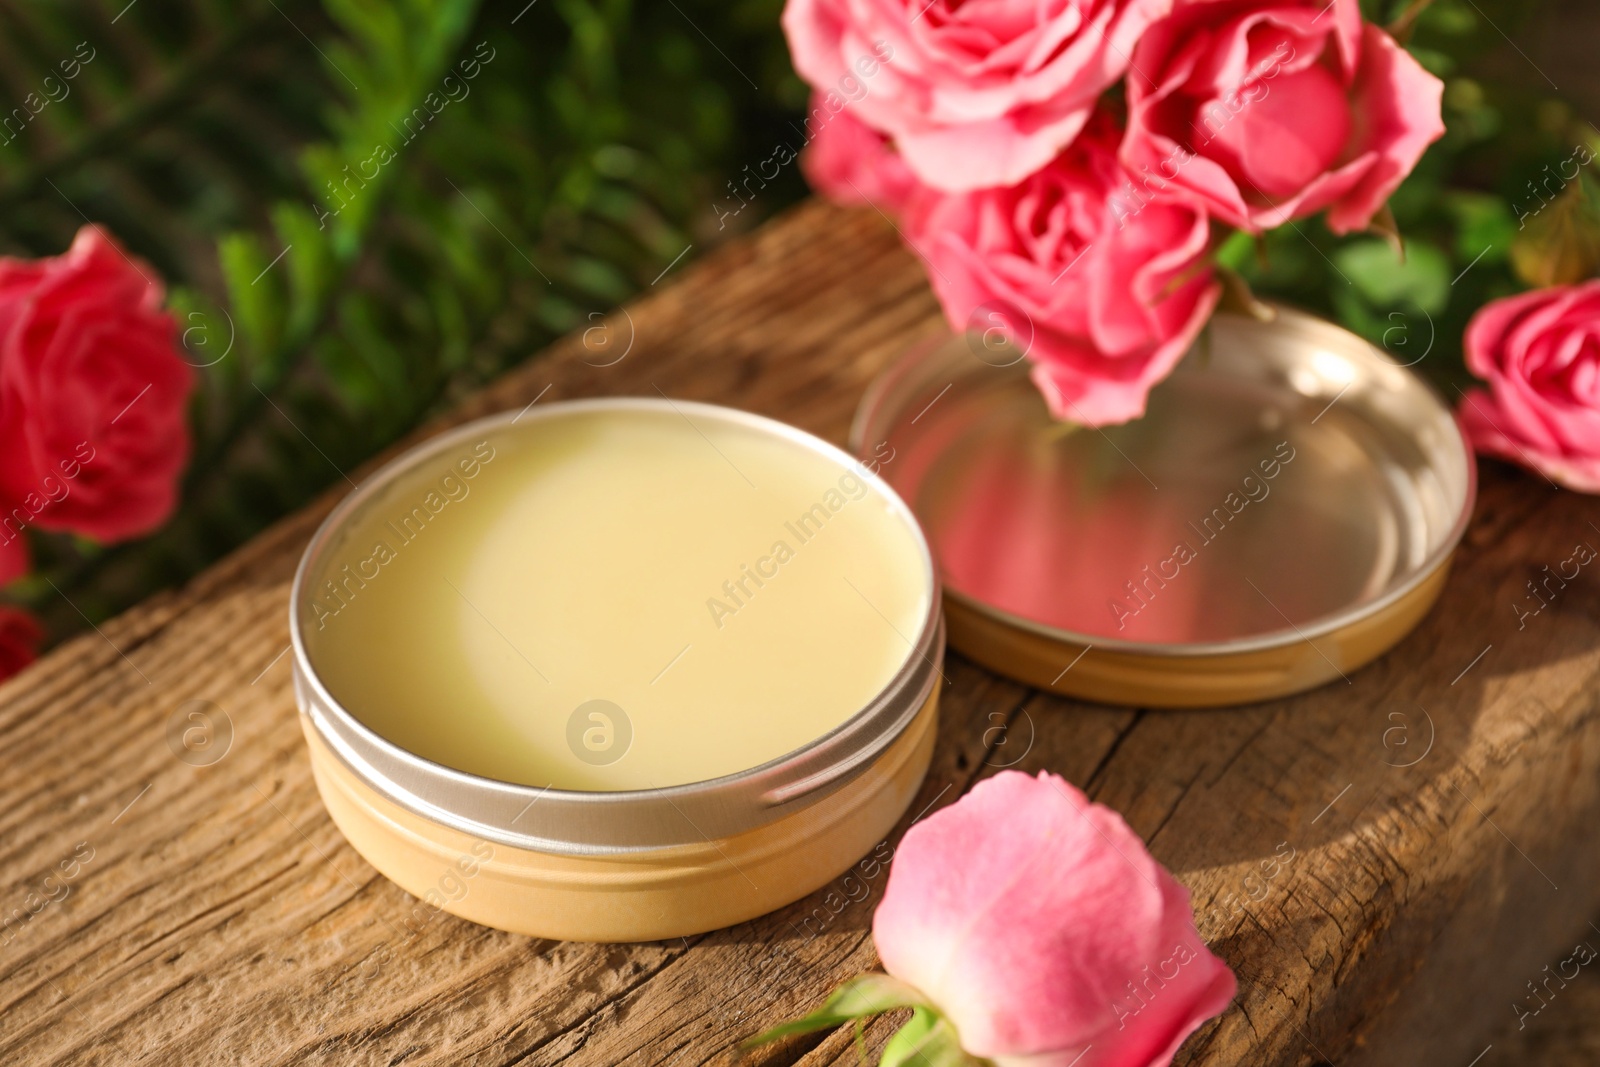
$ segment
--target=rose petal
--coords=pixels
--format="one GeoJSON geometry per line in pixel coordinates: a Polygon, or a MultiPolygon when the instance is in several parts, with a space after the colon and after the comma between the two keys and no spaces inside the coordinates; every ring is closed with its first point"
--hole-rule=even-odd
{"type": "Polygon", "coordinates": [[[1187,892],[1154,861],[1122,819],[1056,776],[1004,772],[975,786],[962,800],[913,826],[897,849],[885,895],[874,918],[873,935],[886,970],[921,990],[951,1019],[967,1052],[1005,1062],[1065,1064],[1080,1056],[1083,1067],[1128,1067],[1166,1064],[1186,1036],[1230,1001],[1236,987],[1231,974],[1195,935],[1187,892]]]}
{"type": "Polygon", "coordinates": [[[1330,228],[1339,233],[1365,228],[1443,129],[1441,106],[1443,86],[1381,30],[1362,23],[1355,0],[1250,0],[1236,4],[1188,3],[1151,28],[1135,49],[1132,65],[1142,76],[1127,79],[1128,127],[1120,155],[1130,171],[1159,174],[1229,224],[1256,233],[1327,209],[1330,228]]]}
{"type": "Polygon", "coordinates": [[[1142,415],[1149,390],[1173,369],[1214,310],[1220,291],[1208,267],[1209,219],[1198,206],[1135,187],[1114,156],[1115,124],[1102,113],[1068,151],[1016,186],[930,197],[906,236],[928,263],[930,280],[952,327],[961,331],[985,307],[1010,309],[1027,320],[1034,379],[1057,417],[1094,426],[1120,422],[1142,415]]]}
{"type": "Polygon", "coordinates": [[[845,79],[855,79],[865,92],[852,102],[859,120],[891,137],[922,184],[952,192],[1016,183],[1043,166],[1078,135],[1101,93],[1122,77],[1136,43],[1148,27],[1171,10],[1173,0],[1057,0],[1048,4],[1017,0],[969,0],[960,6],[884,0],[787,0],[782,21],[797,72],[820,93],[845,91],[845,79]],[[862,57],[876,54],[882,61],[869,78],[858,65],[862,57]]]}

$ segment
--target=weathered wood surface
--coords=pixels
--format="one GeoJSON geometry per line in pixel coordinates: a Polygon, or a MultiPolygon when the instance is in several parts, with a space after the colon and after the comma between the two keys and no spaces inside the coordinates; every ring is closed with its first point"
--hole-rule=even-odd
{"type": "MultiPolygon", "coordinates": [[[[346,482],[323,501],[266,533],[183,590],[159,597],[61,648],[0,690],[0,915],[25,906],[29,893],[60,896],[0,943],[0,1062],[38,1064],[695,1064],[732,1062],[740,1037],[813,1006],[839,979],[875,967],[868,923],[884,877],[839,884],[773,916],[687,941],[618,946],[538,942],[440,916],[415,933],[399,924],[415,903],[360,860],[325,816],[308,773],[284,652],[288,585],[299,550],[346,482]],[[232,721],[232,745],[216,764],[196,767],[177,760],[166,739],[169,720],[187,700],[211,700],[232,721]]],[[[1599,911],[1600,595],[1588,569],[1520,629],[1513,608],[1529,578],[1567,558],[1580,540],[1600,547],[1600,504],[1493,467],[1441,608],[1393,653],[1351,678],[1298,698],[1227,711],[1172,713],[1112,710],[1039,695],[953,658],[939,750],[914,812],[947,804],[1001,764],[1058,771],[1119,811],[1193,890],[1202,933],[1241,976],[1238,1001],[1179,1057],[1194,1064],[1467,1064],[1516,1020],[1512,1005],[1570,952],[1572,933],[1599,911]],[[1292,857],[1263,879],[1262,861],[1292,857]]],[[[809,204],[688,270],[607,321],[611,336],[573,337],[463,406],[450,421],[545,400],[616,392],[723,401],[785,419],[839,442],[868,379],[913,337],[941,327],[920,270],[879,216],[809,204]]],[[[765,1050],[759,1062],[817,1067],[857,1061],[847,1032],[765,1050]]],[[[1553,1000],[1543,1018],[1581,1007],[1553,1000]]]]}

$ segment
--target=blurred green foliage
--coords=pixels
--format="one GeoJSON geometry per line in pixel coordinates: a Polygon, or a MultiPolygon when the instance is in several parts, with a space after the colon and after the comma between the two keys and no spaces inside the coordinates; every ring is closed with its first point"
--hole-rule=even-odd
{"type": "Polygon", "coordinates": [[[105,4],[0,4],[0,92],[19,101],[81,48],[93,57],[0,155],[0,252],[56,255],[86,218],[104,223],[169,280],[188,358],[199,370],[194,453],[176,518],[152,539],[105,548],[58,536],[41,539],[38,574],[9,591],[42,613],[58,635],[127,607],[153,590],[181,581],[308,499],[428,416],[649,284],[684,251],[683,263],[804,194],[792,167],[724,228],[712,206],[744,164],[765,158],[805,102],[776,25],[782,0],[552,1],[490,5],[461,0],[112,0],[105,4]]]}

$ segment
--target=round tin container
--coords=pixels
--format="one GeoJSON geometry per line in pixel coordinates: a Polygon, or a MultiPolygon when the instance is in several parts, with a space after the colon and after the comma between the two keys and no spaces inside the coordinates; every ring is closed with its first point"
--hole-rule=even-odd
{"type": "Polygon", "coordinates": [[[731,925],[788,904],[831,881],[883,839],[907,808],[925,776],[934,743],[944,630],[932,557],[910,512],[889,487],[843,451],[792,427],[747,413],[690,402],[623,398],[554,403],[479,420],[422,443],[377,471],[335,508],[309,543],[295,577],[290,609],[295,687],[315,779],[328,812],[352,845],[381,872],[427,904],[485,925],[543,937],[592,941],[634,941],[676,937],[731,925]],[[337,565],[348,531],[398,486],[446,469],[463,448],[485,440],[500,445],[559,420],[599,412],[644,418],[668,412],[716,439],[723,432],[738,432],[825,457],[841,471],[856,470],[871,498],[905,524],[918,548],[928,607],[919,627],[903,634],[904,661],[876,697],[823,735],[766,763],[709,780],[651,789],[587,791],[516,784],[458,770],[408,750],[374,730],[334,698],[319,667],[314,600],[327,570],[337,565]]]}
{"type": "Polygon", "coordinates": [[[1472,510],[1477,477],[1472,455],[1448,408],[1420,378],[1359,337],[1316,317],[1281,308],[1269,323],[1230,313],[1216,316],[1203,343],[1151,394],[1145,418],[1105,429],[1074,427],[1052,420],[1018,349],[974,333],[915,348],[879,378],[859,407],[850,443],[858,455],[888,456],[881,472],[913,507],[938,559],[951,646],[992,669],[1045,690],[1104,703],[1167,707],[1217,706],[1270,699],[1346,677],[1399,642],[1435,603],[1472,510]]]}

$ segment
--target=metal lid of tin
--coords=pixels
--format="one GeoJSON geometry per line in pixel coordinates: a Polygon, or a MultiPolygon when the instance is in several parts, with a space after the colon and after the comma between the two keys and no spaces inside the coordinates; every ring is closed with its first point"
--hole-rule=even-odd
{"type": "Polygon", "coordinates": [[[944,626],[932,554],[909,508],[887,484],[841,449],[794,427],[753,414],[709,404],[650,398],[606,398],[553,403],[476,420],[431,439],[400,455],[366,479],[331,512],[305,548],[291,591],[290,628],[297,701],[311,728],[357,777],[414,813],[481,838],[513,847],[565,855],[621,855],[703,844],[762,826],[823,799],[868,770],[924,707],[942,676],[944,626]],[[903,517],[917,544],[930,595],[928,610],[919,631],[904,636],[908,644],[904,664],[873,700],[838,726],[797,749],[752,768],[713,779],[662,788],[590,792],[514,784],[460,771],[411,752],[368,727],[335,699],[319,677],[304,633],[311,585],[330,543],[384,487],[462,444],[536,422],[582,412],[654,412],[666,410],[703,424],[717,422],[758,430],[852,467],[881,499],[903,517]]]}
{"type": "Polygon", "coordinates": [[[858,454],[889,450],[896,457],[882,472],[914,508],[939,561],[954,645],[988,665],[1058,691],[1116,702],[1175,704],[1223,703],[1309,688],[1371,659],[1372,640],[1341,656],[1340,636],[1391,610],[1402,615],[1377,643],[1388,648],[1419,618],[1415,597],[1431,594],[1470,518],[1476,483],[1472,456],[1447,406],[1419,377],[1349,331],[1306,314],[1280,308],[1272,322],[1218,314],[1206,341],[1151,393],[1145,418],[1099,430],[1067,426],[1051,419],[1019,350],[976,334],[914,349],[875,383],[858,410],[850,442],[858,454]],[[1209,659],[1211,676],[1231,656],[1242,671],[1262,669],[1261,654],[1306,645],[1324,665],[1218,689],[1228,700],[1180,691],[1198,676],[1174,674],[1169,692],[1159,683],[1120,686],[1012,667],[1010,646],[1025,644],[1035,660],[1053,644],[1062,668],[1086,650],[1118,660],[1120,672],[1209,659]]]}

